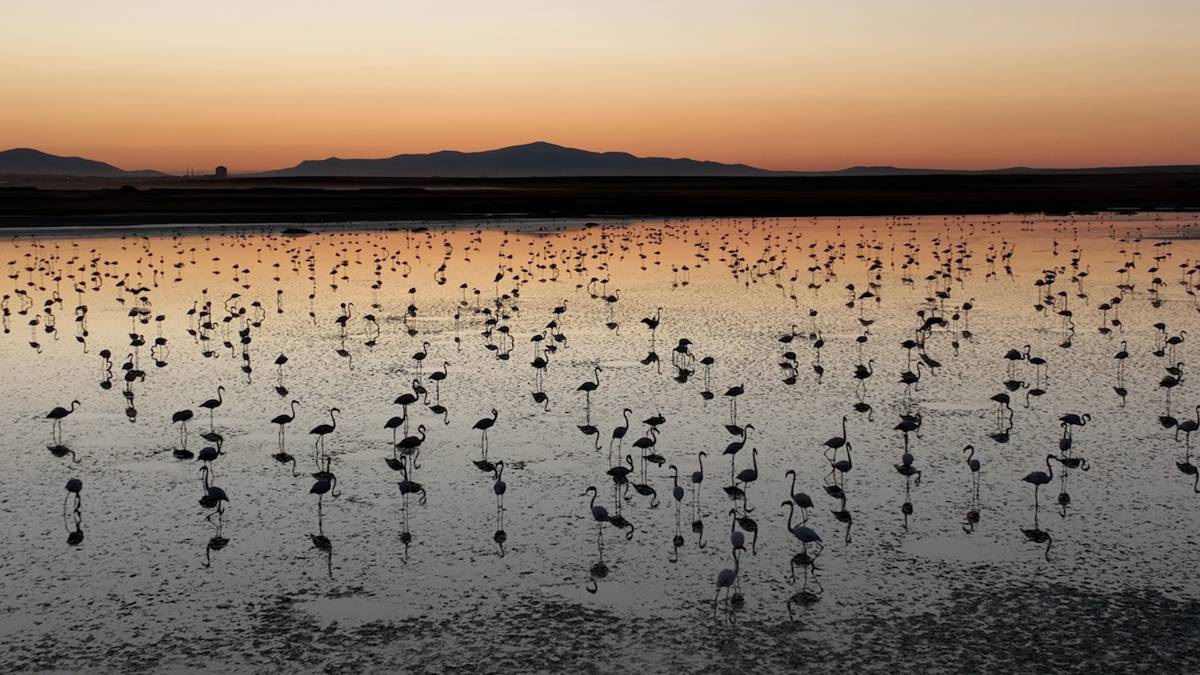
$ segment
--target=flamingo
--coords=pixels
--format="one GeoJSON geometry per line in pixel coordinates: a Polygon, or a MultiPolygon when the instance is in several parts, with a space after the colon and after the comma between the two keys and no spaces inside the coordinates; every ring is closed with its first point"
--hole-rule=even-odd
{"type": "Polygon", "coordinates": [[[321,424],[311,429],[309,433],[317,437],[314,447],[318,465],[320,464],[320,455],[324,450],[324,437],[337,429],[337,422],[335,414],[341,412],[339,408],[333,407],[329,412],[331,420],[331,424],[321,424]]]}
{"type": "Polygon", "coordinates": [[[802,523],[793,526],[793,517],[796,504],[793,500],[788,500],[781,503],[781,506],[789,506],[789,515],[787,529],[797,540],[801,542],[806,552],[810,544],[815,544],[819,547],[817,551],[818,556],[823,549],[823,543],[821,538],[816,531],[802,523]]]}
{"type": "Polygon", "coordinates": [[[210,485],[209,478],[210,473],[208,465],[203,465],[200,470],[203,480],[204,495],[200,498],[199,502],[202,507],[216,509],[213,514],[210,514],[206,519],[211,520],[212,517],[219,516],[223,511],[222,503],[229,503],[227,495],[223,489],[216,486],[210,485]]]}
{"type": "Polygon", "coordinates": [[[752,468],[748,469],[744,469],[737,473],[736,480],[743,483],[743,487],[748,487],[748,484],[756,481],[758,477],[757,456],[757,449],[752,447],[752,468]]]}
{"type": "Polygon", "coordinates": [[[83,485],[81,479],[77,478],[70,478],[67,482],[65,488],[67,493],[64,499],[64,511],[67,507],[67,504],[71,496],[75,495],[75,509],[77,512],[80,508],[81,499],[80,495],[83,485]]]}
{"type": "Polygon", "coordinates": [[[472,429],[481,431],[481,450],[485,457],[488,449],[487,436],[487,431],[494,425],[498,418],[498,411],[494,407],[491,411],[493,417],[487,418],[481,418],[473,425],[472,429]]]}
{"type": "Polygon", "coordinates": [[[498,510],[503,510],[503,498],[507,490],[507,485],[502,479],[504,468],[504,463],[502,460],[497,462],[494,477],[493,490],[497,498],[497,506],[498,510]]]}
{"type": "Polygon", "coordinates": [[[292,400],[290,404],[291,414],[281,414],[271,419],[271,423],[279,425],[279,446],[281,451],[285,448],[285,427],[295,419],[296,412],[296,408],[300,403],[296,400],[292,400]]]}
{"type": "Polygon", "coordinates": [[[1048,453],[1046,460],[1047,472],[1035,471],[1028,473],[1022,480],[1035,486],[1035,512],[1038,507],[1038,494],[1040,486],[1050,483],[1053,478],[1053,470],[1050,461],[1052,460],[1059,461],[1057,456],[1048,453]]]}
{"type": "Polygon", "coordinates": [[[734,460],[736,455],[744,446],[747,441],[748,435],[748,431],[755,428],[752,424],[747,424],[742,430],[742,436],[740,440],[731,442],[727,446],[722,454],[731,456],[731,477],[734,477],[734,460]]]}
{"type": "Polygon", "coordinates": [[[578,386],[577,391],[583,391],[585,394],[585,404],[586,408],[590,413],[590,394],[598,388],[600,381],[600,373],[602,369],[598,364],[594,368],[595,381],[586,381],[578,386]]]}
{"type": "Polygon", "coordinates": [[[792,480],[790,491],[792,501],[801,508],[802,514],[802,522],[808,521],[808,510],[814,508],[814,504],[810,496],[805,493],[796,493],[795,490],[797,475],[796,471],[789,469],[784,476],[791,476],[792,480]]]}
{"type": "Polygon", "coordinates": [[[842,478],[842,484],[844,485],[845,474],[853,468],[851,452],[852,452],[852,444],[846,442],[845,446],[846,452],[846,459],[842,460],[836,460],[833,458],[829,458],[831,466],[830,476],[836,471],[842,478]]]}
{"type": "Polygon", "coordinates": [[[716,581],[716,594],[714,598],[714,614],[716,610],[722,588],[726,590],[726,604],[728,605],[730,591],[737,580],[740,569],[740,563],[738,555],[738,551],[744,551],[744,547],[734,547],[733,552],[733,556],[735,564],[732,569],[724,568],[718,573],[716,581]]]}
{"type": "Polygon", "coordinates": [[[848,418],[845,416],[842,417],[842,435],[829,438],[824,444],[826,448],[836,451],[846,444],[847,434],[847,424],[848,418]]]}
{"type": "Polygon", "coordinates": [[[683,487],[679,485],[679,469],[674,465],[669,465],[669,468],[673,473],[672,477],[673,481],[673,485],[672,496],[677,502],[681,502],[685,495],[683,487]]]}
{"type": "Polygon", "coordinates": [[[200,404],[200,407],[208,409],[210,413],[210,430],[213,429],[213,414],[216,408],[220,407],[223,402],[223,386],[218,386],[217,391],[218,396],[214,399],[210,399],[206,400],[200,404]]]}
{"type": "Polygon", "coordinates": [[[611,451],[612,441],[618,441],[618,452],[620,449],[624,438],[628,431],[629,423],[629,418],[632,413],[632,410],[625,408],[622,413],[624,420],[624,424],[615,428],[614,427],[610,441],[610,449],[611,451]]]}
{"type": "Polygon", "coordinates": [[[189,409],[175,412],[172,416],[172,424],[180,424],[181,450],[186,453],[186,423],[192,419],[194,415],[193,411],[189,409]]]}
{"type": "Polygon", "coordinates": [[[52,409],[46,416],[47,419],[53,420],[52,427],[52,437],[56,443],[61,443],[61,424],[62,420],[73,412],[82,404],[77,400],[73,400],[70,405],[69,409],[58,406],[52,409]]]}

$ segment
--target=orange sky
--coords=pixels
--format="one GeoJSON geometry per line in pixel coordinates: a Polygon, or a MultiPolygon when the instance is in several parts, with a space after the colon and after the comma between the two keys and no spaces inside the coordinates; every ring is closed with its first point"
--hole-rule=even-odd
{"type": "Polygon", "coordinates": [[[0,147],[24,146],[100,159],[125,168],[259,170],[332,155],[373,157],[445,149],[479,150],[540,139],[590,149],[744,162],[770,168],[823,169],[862,164],[975,168],[1015,165],[1064,166],[1200,162],[1200,1],[1018,0],[859,0],[837,3],[804,0],[484,1],[435,3],[394,0],[204,0],[199,2],[46,0],[6,0],[0,37],[0,147]]]}

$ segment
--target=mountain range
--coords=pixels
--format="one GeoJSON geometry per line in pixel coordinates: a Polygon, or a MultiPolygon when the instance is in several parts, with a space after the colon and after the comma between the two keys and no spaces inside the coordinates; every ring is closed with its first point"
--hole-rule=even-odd
{"type": "Polygon", "coordinates": [[[782,173],[741,164],[728,164],[682,158],[640,157],[625,152],[596,152],[566,147],[545,142],[536,142],[480,152],[441,151],[425,154],[403,154],[381,159],[349,159],[333,158],[305,161],[293,167],[267,172],[262,175],[286,177],[308,176],[341,177],[480,177],[503,178],[529,177],[609,176],[768,176],[782,173]]]}
{"type": "MultiPolygon", "coordinates": [[[[852,176],[885,176],[947,174],[1127,173],[1200,172],[1198,165],[1076,168],[1072,169],[1050,169],[1019,167],[984,170],[925,169],[885,166],[858,166],[832,171],[774,171],[741,164],[730,164],[684,158],[640,157],[624,152],[598,152],[566,147],[546,142],[535,142],[479,152],[442,151],[424,154],[402,154],[384,158],[331,158],[303,161],[292,167],[253,174],[262,177],[341,177],[406,178],[427,177],[478,178],[641,176],[680,177],[852,176]]],[[[167,175],[151,170],[127,171],[106,163],[85,158],[56,156],[26,147],[0,151],[0,175],[88,176],[99,177],[151,177],[167,175]]]]}
{"type": "Polygon", "coordinates": [[[14,148],[0,152],[0,175],[41,175],[95,177],[146,177],[167,175],[160,172],[149,170],[127,171],[107,163],[75,156],[70,157],[53,155],[32,148],[14,148]]]}

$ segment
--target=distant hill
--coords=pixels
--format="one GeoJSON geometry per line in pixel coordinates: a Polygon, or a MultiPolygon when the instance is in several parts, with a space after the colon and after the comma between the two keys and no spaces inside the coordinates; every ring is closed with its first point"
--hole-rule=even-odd
{"type": "Polygon", "coordinates": [[[86,176],[91,177],[139,177],[165,175],[155,171],[146,170],[136,171],[126,171],[107,163],[79,157],[68,157],[52,155],[38,150],[27,148],[15,148],[0,151],[0,175],[86,176]]]}
{"type": "MultiPolygon", "coordinates": [[[[424,154],[402,154],[387,158],[306,160],[294,166],[240,177],[303,178],[417,178],[634,177],[850,177],[942,175],[1108,174],[1200,173],[1200,165],[1132,166],[1065,168],[1014,167],[977,170],[896,167],[892,166],[855,166],[843,169],[822,171],[780,171],[763,169],[744,164],[730,164],[684,158],[640,157],[626,152],[596,152],[543,142],[536,142],[480,152],[442,151],[424,154]]],[[[0,151],[0,176],[56,176],[112,178],[151,178],[169,175],[153,170],[128,171],[104,162],[78,157],[56,156],[28,147],[0,151]]]]}
{"type": "Polygon", "coordinates": [[[716,162],[655,157],[639,157],[623,152],[596,152],[566,147],[544,142],[526,144],[479,152],[442,151],[425,154],[405,154],[379,159],[349,159],[333,158],[304,161],[293,167],[267,172],[260,175],[285,177],[308,176],[339,177],[494,177],[639,176],[765,176],[789,174],[757,168],[742,164],[725,164],[716,162]]]}
{"type": "Polygon", "coordinates": [[[424,154],[403,154],[377,159],[346,159],[334,157],[320,160],[306,160],[293,167],[265,172],[256,175],[268,177],[406,177],[490,178],[632,176],[691,177],[882,176],[949,174],[972,175],[1086,173],[1148,173],[1200,171],[1200,165],[1069,168],[1065,169],[1016,167],[981,170],[932,169],[885,166],[860,166],[828,171],[774,171],[741,164],[728,164],[682,158],[640,157],[624,152],[596,152],[543,142],[535,142],[479,152],[442,151],[424,154]]]}
{"type": "Polygon", "coordinates": [[[1200,165],[1154,165],[1068,168],[1045,168],[1020,166],[991,169],[949,169],[893,167],[895,166],[856,166],[838,170],[822,171],[789,172],[783,175],[804,176],[896,176],[919,175],[1019,175],[1042,174],[1126,174],[1193,173],[1200,172],[1200,165]]]}

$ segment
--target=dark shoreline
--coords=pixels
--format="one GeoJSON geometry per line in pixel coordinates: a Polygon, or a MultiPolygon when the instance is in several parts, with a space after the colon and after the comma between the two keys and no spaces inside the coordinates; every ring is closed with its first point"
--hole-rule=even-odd
{"type": "Polygon", "coordinates": [[[449,220],[501,218],[718,217],[936,215],[1200,210],[1200,173],[1181,173],[864,176],[860,177],[732,178],[360,179],[328,178],[149,179],[138,181],[63,181],[24,179],[31,186],[0,186],[0,227],[123,225],[151,224],[449,220]]]}

